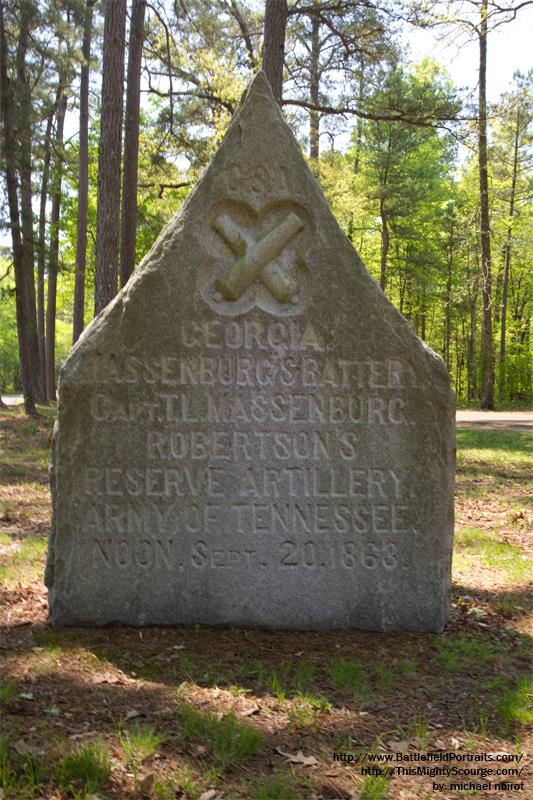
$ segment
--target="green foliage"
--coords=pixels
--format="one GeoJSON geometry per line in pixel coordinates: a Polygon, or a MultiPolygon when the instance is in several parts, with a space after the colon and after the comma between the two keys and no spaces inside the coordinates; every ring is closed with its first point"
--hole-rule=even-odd
{"type": "Polygon", "coordinates": [[[496,704],[496,709],[501,717],[506,731],[514,725],[524,726],[533,723],[533,680],[523,677],[518,679],[515,686],[508,687],[504,690],[503,697],[496,704]]]}
{"type": "Polygon", "coordinates": [[[288,778],[280,774],[268,778],[264,778],[256,785],[254,796],[256,800],[300,800],[301,796],[297,788],[293,786],[288,778]]]}
{"type": "Polygon", "coordinates": [[[0,585],[9,587],[19,582],[27,582],[35,580],[38,575],[42,574],[47,550],[47,542],[45,538],[29,537],[25,539],[16,547],[11,555],[9,563],[0,565],[0,585]]]}
{"type": "Polygon", "coordinates": [[[389,779],[387,776],[373,775],[368,775],[364,777],[361,789],[361,800],[383,800],[388,796],[389,784],[389,779]]]}
{"type": "Polygon", "coordinates": [[[533,561],[523,554],[519,547],[497,539],[495,533],[488,533],[480,529],[469,527],[464,527],[457,530],[455,547],[459,556],[480,560],[485,565],[491,568],[496,567],[503,570],[512,581],[518,581],[532,574],[533,561]]]}
{"type": "Polygon", "coordinates": [[[58,786],[63,790],[69,792],[95,793],[102,789],[110,779],[110,764],[109,757],[106,747],[101,743],[95,742],[85,745],[75,752],[64,756],[56,768],[55,773],[58,786]]]}
{"type": "Polygon", "coordinates": [[[137,777],[143,761],[155,754],[160,746],[167,738],[166,734],[157,732],[154,726],[146,726],[135,722],[133,726],[124,730],[119,730],[117,738],[125,754],[125,762],[133,771],[135,777],[137,777]]]}
{"type": "Polygon", "coordinates": [[[453,639],[435,637],[434,643],[437,654],[437,659],[441,667],[451,672],[456,672],[464,670],[489,670],[501,648],[488,642],[471,639],[465,639],[461,638],[453,639]]]}
{"type": "Polygon", "coordinates": [[[237,764],[260,750],[263,745],[262,735],[250,726],[239,722],[233,713],[220,718],[209,712],[200,712],[182,702],[178,708],[178,715],[180,720],[182,736],[186,741],[190,740],[200,743],[211,753],[220,768],[224,770],[232,764],[237,764]]]}
{"type": "Polygon", "coordinates": [[[47,768],[45,760],[32,753],[18,754],[10,745],[6,738],[0,737],[0,788],[4,791],[5,797],[11,800],[28,800],[42,795],[40,790],[47,777],[47,768]]]}
{"type": "Polygon", "coordinates": [[[368,679],[365,664],[359,660],[350,660],[339,658],[331,662],[328,668],[328,672],[336,689],[344,692],[348,691],[353,694],[355,700],[361,705],[363,705],[373,698],[373,691],[368,679]]]}

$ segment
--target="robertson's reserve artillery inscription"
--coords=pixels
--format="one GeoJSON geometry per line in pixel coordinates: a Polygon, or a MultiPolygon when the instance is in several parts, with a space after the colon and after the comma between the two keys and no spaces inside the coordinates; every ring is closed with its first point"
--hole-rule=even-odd
{"type": "Polygon", "coordinates": [[[378,630],[441,630],[447,618],[453,521],[454,406],[446,370],[438,357],[426,348],[383,295],[337,225],[274,100],[262,73],[254,80],[212,164],[123,291],[85,331],[62,370],[52,469],[54,516],[47,572],[52,621],[56,624],[167,624],[180,623],[235,624],[301,628],[354,627],[378,630]]]}

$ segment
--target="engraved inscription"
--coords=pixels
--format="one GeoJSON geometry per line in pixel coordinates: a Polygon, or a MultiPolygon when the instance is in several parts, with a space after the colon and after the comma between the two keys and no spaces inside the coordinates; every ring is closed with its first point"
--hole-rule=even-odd
{"type": "MultiPolygon", "coordinates": [[[[404,360],[345,357],[331,354],[310,321],[215,320],[183,323],[175,353],[167,352],[149,360],[130,353],[106,356],[95,370],[101,389],[90,397],[90,413],[100,426],[119,421],[136,432],[141,462],[133,451],[131,463],[86,468],[83,475],[86,508],[81,512],[81,528],[92,543],[94,568],[115,566],[144,573],[160,569],[227,570],[395,570],[398,566],[397,543],[412,541],[415,547],[421,546],[408,519],[409,477],[376,461],[369,463],[365,453],[370,432],[393,431],[409,424],[416,389],[412,370],[404,360]],[[132,390],[126,400],[121,392],[123,384],[132,390]]],[[[243,228],[232,225],[230,218],[219,214],[214,224],[237,256],[256,247],[243,228]]]]}

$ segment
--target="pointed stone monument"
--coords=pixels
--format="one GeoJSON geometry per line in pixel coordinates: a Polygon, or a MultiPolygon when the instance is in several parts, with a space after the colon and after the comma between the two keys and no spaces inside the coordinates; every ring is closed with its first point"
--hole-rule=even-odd
{"type": "Polygon", "coordinates": [[[87,328],[62,369],[52,458],[53,522],[46,577],[52,623],[58,625],[125,623],[131,625],[196,623],[291,628],[356,628],[380,631],[441,631],[448,615],[453,522],[454,402],[443,361],[424,345],[385,297],[338,226],[275,101],[262,72],[252,82],[212,163],[120,294],[87,328]]]}

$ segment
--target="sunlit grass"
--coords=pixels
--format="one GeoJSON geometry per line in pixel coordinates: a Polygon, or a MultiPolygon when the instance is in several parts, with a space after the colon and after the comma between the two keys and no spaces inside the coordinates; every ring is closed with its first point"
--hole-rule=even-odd
{"type": "Polygon", "coordinates": [[[6,563],[0,565],[0,585],[10,588],[18,583],[30,583],[43,576],[47,547],[47,540],[39,537],[28,537],[22,541],[18,547],[13,549],[6,558],[6,563]]]}
{"type": "Polygon", "coordinates": [[[487,532],[475,527],[462,527],[457,530],[455,535],[454,570],[463,573],[476,565],[503,570],[511,581],[517,581],[525,578],[533,573],[533,560],[524,555],[519,547],[498,539],[495,532],[487,532]]]}
{"type": "Polygon", "coordinates": [[[434,637],[434,644],[437,654],[437,661],[444,670],[454,672],[465,670],[481,670],[493,667],[495,659],[501,651],[501,647],[488,642],[473,639],[457,638],[446,638],[434,637]]]}
{"type": "Polygon", "coordinates": [[[481,430],[470,428],[458,428],[457,433],[457,470],[474,465],[479,468],[486,467],[510,467],[514,469],[528,467],[533,469],[533,437],[527,432],[503,430],[481,430]]]}
{"type": "Polygon", "coordinates": [[[201,712],[180,701],[178,708],[178,715],[180,720],[182,735],[185,741],[192,741],[205,747],[211,754],[220,768],[224,771],[230,764],[237,764],[259,751],[263,745],[263,739],[261,734],[249,725],[241,723],[232,712],[221,718],[209,712],[201,712]]]}

